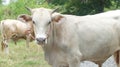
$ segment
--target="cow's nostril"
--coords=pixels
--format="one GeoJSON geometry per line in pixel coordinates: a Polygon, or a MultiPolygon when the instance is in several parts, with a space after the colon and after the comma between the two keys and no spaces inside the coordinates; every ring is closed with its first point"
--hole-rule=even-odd
{"type": "Polygon", "coordinates": [[[35,39],[39,42],[44,42],[46,38],[37,38],[35,39]]]}

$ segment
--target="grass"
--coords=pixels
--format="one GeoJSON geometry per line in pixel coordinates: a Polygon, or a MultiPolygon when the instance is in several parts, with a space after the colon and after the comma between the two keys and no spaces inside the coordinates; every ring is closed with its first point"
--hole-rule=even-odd
{"type": "Polygon", "coordinates": [[[0,47],[0,67],[50,67],[50,65],[48,65],[46,61],[44,59],[44,54],[42,49],[41,46],[35,44],[35,42],[31,42],[30,45],[29,49],[28,47],[27,49],[25,41],[21,40],[17,43],[17,45],[15,45],[15,44],[10,42],[9,47],[9,51],[10,51],[9,55],[7,55],[3,52],[2,52],[0,47]]]}

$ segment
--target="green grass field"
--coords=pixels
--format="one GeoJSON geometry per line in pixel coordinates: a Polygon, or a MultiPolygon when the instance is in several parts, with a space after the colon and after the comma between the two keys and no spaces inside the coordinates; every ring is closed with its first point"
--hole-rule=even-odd
{"type": "Polygon", "coordinates": [[[24,40],[20,40],[19,43],[18,41],[16,46],[11,40],[9,46],[9,51],[10,51],[9,55],[6,55],[5,53],[1,51],[1,44],[0,47],[0,67],[50,67],[44,59],[44,56],[43,51],[41,47],[41,46],[35,44],[35,42],[30,42],[30,46],[28,49],[26,46],[26,42],[24,40]]]}

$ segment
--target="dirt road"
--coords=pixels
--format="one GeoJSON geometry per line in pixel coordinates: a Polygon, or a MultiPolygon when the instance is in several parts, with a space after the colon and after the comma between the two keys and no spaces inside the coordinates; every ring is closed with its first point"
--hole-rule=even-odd
{"type": "MultiPolygon", "coordinates": [[[[117,67],[115,62],[113,56],[111,57],[107,60],[106,61],[102,66],[103,67],[117,67]]],[[[98,65],[92,62],[86,61],[82,63],[81,63],[80,67],[98,67],[98,65]]]]}

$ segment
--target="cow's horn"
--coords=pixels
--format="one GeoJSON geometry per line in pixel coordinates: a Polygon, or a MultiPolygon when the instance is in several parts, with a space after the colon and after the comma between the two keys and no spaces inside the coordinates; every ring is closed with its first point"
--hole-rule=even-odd
{"type": "Polygon", "coordinates": [[[26,9],[31,12],[31,8],[25,6],[26,9]]]}
{"type": "Polygon", "coordinates": [[[52,11],[52,14],[57,11],[58,11],[59,7],[55,9],[52,11]]]}

